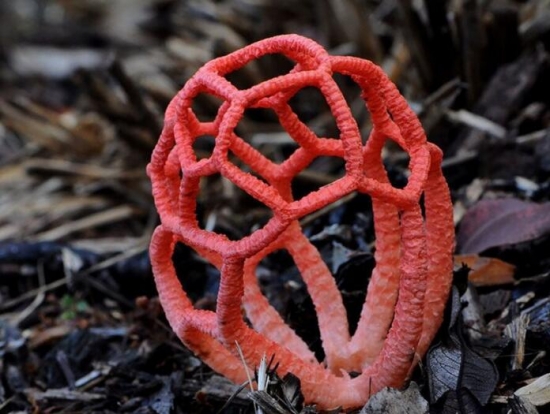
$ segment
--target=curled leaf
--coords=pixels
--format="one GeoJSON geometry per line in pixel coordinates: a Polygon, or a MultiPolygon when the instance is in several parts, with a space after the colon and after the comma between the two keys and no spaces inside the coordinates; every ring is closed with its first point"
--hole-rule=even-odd
{"type": "Polygon", "coordinates": [[[431,404],[442,403],[442,413],[454,412],[465,413],[477,412],[479,407],[488,403],[490,397],[497,384],[498,378],[498,372],[492,361],[483,358],[471,349],[461,334],[461,305],[458,290],[453,287],[451,313],[447,335],[443,338],[442,342],[433,347],[427,354],[427,364],[431,404]]]}

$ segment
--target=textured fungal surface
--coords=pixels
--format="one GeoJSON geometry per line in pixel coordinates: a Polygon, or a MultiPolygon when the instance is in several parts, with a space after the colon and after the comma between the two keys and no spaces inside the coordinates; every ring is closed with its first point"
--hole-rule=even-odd
{"type": "Polygon", "coordinates": [[[264,40],[208,63],[195,74],[173,100],[166,111],[165,125],[148,169],[161,222],[154,234],[150,251],[157,288],[170,325],[185,344],[215,370],[236,382],[246,380],[246,369],[238,355],[237,343],[249,369],[259,366],[262,355],[273,356],[281,376],[290,371],[299,378],[306,401],[317,404],[319,408],[359,407],[384,386],[401,387],[420,358],[424,355],[440,324],[451,281],[454,235],[449,191],[441,172],[441,151],[427,141],[420,123],[401,95],[379,67],[368,61],[352,57],[331,56],[317,43],[296,35],[285,35],[264,40]],[[315,248],[302,233],[298,220],[353,192],[367,193],[372,199],[376,238],[375,266],[356,332],[350,336],[346,312],[334,278],[315,248]],[[326,358],[320,362],[300,337],[289,327],[261,293],[256,276],[256,267],[265,256],[279,249],[288,250],[299,270],[314,304],[326,358]],[[272,211],[272,218],[261,228],[238,241],[202,228],[197,221],[196,210],[201,179],[219,173],[272,211]],[[221,280],[215,312],[195,309],[179,282],[172,261],[173,248],[177,241],[188,245],[221,271],[221,280]],[[234,130],[248,108],[268,108],[275,112],[283,128],[299,146],[282,164],[273,162],[239,136],[234,130]],[[315,87],[323,94],[336,122],[339,134],[333,137],[319,137],[298,117],[288,103],[301,89],[315,87]],[[291,72],[245,89],[238,89],[226,78],[229,73],[266,54],[282,54],[295,63],[291,72]],[[345,176],[299,199],[293,199],[291,181],[319,156],[339,157],[345,161],[345,176]],[[369,136],[363,139],[349,108],[333,77],[337,73],[350,77],[359,87],[373,123],[369,136]],[[382,148],[389,139],[408,154],[410,174],[407,185],[399,190],[390,184],[382,159],[382,148]],[[200,94],[214,95],[223,102],[214,121],[200,121],[192,110],[193,100],[200,94]],[[199,160],[192,145],[203,135],[215,136],[215,146],[210,156],[199,160]],[[235,159],[248,166],[250,173],[240,168],[235,159]],[[252,326],[243,319],[243,308],[252,326]],[[350,372],[360,373],[351,379],[350,372]]]}

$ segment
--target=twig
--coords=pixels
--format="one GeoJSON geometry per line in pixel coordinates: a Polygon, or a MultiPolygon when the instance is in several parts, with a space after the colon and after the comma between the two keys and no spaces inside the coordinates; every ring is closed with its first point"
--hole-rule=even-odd
{"type": "Polygon", "coordinates": [[[139,213],[137,210],[127,205],[122,205],[108,210],[93,214],[78,220],[64,224],[58,227],[39,234],[35,236],[35,239],[39,241],[48,241],[57,240],[76,232],[95,227],[109,224],[127,219],[135,216],[139,213]]]}
{"type": "Polygon", "coordinates": [[[37,267],[37,273],[38,277],[39,285],[38,291],[34,299],[23,311],[16,315],[12,321],[13,325],[18,326],[29,316],[38,308],[45,298],[45,283],[44,264],[41,260],[37,267]]]}
{"type": "Polygon", "coordinates": [[[500,125],[486,118],[463,109],[457,111],[447,110],[446,113],[448,119],[456,123],[460,123],[489,134],[500,139],[504,139],[507,133],[506,129],[500,125]]]}

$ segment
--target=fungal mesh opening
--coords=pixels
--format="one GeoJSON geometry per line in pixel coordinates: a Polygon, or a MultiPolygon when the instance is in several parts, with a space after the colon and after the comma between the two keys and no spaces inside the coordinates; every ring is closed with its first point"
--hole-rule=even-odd
{"type": "Polygon", "coordinates": [[[350,335],[354,335],[365,299],[368,285],[375,263],[373,253],[373,249],[375,237],[371,199],[369,195],[355,192],[328,206],[320,212],[316,212],[304,217],[301,221],[304,233],[316,247],[334,276],[346,309],[350,335]]]}
{"type": "Polygon", "coordinates": [[[361,133],[362,142],[365,143],[370,131],[372,128],[372,121],[365,101],[362,96],[362,91],[360,86],[349,76],[343,75],[339,73],[335,73],[333,77],[340,89],[347,103],[351,110],[353,116],[361,133]]]}
{"type": "Polygon", "coordinates": [[[375,265],[374,255],[368,251],[350,249],[341,243],[334,241],[332,244],[332,262],[334,269],[336,281],[346,309],[350,336],[355,333],[366,297],[369,280],[375,265]]]}
{"type": "Polygon", "coordinates": [[[323,361],[324,357],[317,317],[313,303],[306,286],[292,257],[285,248],[273,252],[264,257],[258,265],[256,272],[258,283],[262,292],[270,304],[279,314],[282,318],[307,345],[315,355],[318,361],[323,361]]]}
{"type": "Polygon", "coordinates": [[[325,97],[317,87],[309,86],[301,89],[293,96],[289,99],[288,103],[294,112],[305,125],[319,137],[339,138],[340,133],[337,127],[335,119],[327,102],[325,97]]]}
{"type": "Polygon", "coordinates": [[[345,176],[345,163],[343,159],[339,157],[320,156],[315,158],[306,169],[300,172],[292,181],[292,191],[294,199],[298,200],[311,193],[318,190],[324,186],[333,182],[345,176]]]}
{"type": "Polygon", "coordinates": [[[220,108],[224,101],[220,98],[214,95],[209,93],[202,92],[192,99],[191,108],[197,119],[201,122],[210,122],[214,121],[217,115],[220,108]]]}
{"type": "Polygon", "coordinates": [[[215,174],[210,176],[201,178],[201,188],[197,202],[197,218],[200,228],[209,231],[227,236],[231,240],[239,240],[244,237],[263,227],[273,216],[273,211],[252,197],[233,183],[219,174],[215,174]]]}
{"type": "Polygon", "coordinates": [[[242,67],[225,75],[226,79],[239,89],[247,89],[269,79],[289,73],[295,64],[288,58],[281,54],[267,54],[251,61],[242,67]]]}
{"type": "Polygon", "coordinates": [[[283,162],[294,152],[298,145],[289,135],[280,124],[277,114],[271,108],[247,108],[244,113],[243,117],[239,122],[235,129],[238,136],[255,148],[263,155],[274,163],[279,164],[283,162]]]}
{"type": "Polygon", "coordinates": [[[176,273],[184,291],[193,303],[196,309],[202,309],[214,311],[220,278],[220,273],[216,267],[201,256],[194,250],[190,247],[178,242],[175,246],[172,256],[172,260],[176,273]]]}
{"type": "Polygon", "coordinates": [[[394,187],[402,189],[407,185],[411,172],[409,165],[410,165],[410,155],[391,139],[387,139],[382,150],[382,154],[384,165],[391,183],[394,187]]]}
{"type": "Polygon", "coordinates": [[[200,135],[195,138],[192,146],[197,160],[208,158],[211,156],[215,145],[215,138],[213,135],[209,135],[200,135]]]}

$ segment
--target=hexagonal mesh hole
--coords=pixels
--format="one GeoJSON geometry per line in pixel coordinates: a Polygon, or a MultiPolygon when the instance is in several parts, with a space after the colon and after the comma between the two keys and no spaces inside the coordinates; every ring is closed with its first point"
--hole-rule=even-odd
{"type": "Polygon", "coordinates": [[[273,216],[273,212],[267,207],[256,200],[230,181],[224,178],[219,173],[208,177],[201,178],[201,190],[199,194],[197,205],[197,217],[200,227],[206,230],[225,235],[231,240],[239,240],[264,226],[273,216]]]}

